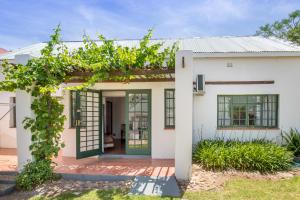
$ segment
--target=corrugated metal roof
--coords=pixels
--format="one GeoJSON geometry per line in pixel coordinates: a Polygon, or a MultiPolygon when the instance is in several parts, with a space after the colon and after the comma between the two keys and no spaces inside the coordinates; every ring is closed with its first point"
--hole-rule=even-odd
{"type": "MultiPolygon", "coordinates": [[[[152,45],[153,43],[164,42],[163,48],[171,46],[174,42],[178,42],[180,50],[191,50],[196,53],[220,53],[249,53],[272,52],[300,52],[300,46],[297,46],[285,41],[274,38],[265,38],[258,36],[247,36],[243,37],[227,36],[222,37],[208,37],[172,39],[155,39],[151,40],[152,45]]],[[[46,43],[38,43],[30,46],[15,50],[6,54],[0,55],[0,59],[14,59],[14,56],[18,54],[30,54],[35,57],[38,57],[40,54],[40,50],[45,47],[46,43]]],[[[118,45],[131,47],[138,46],[140,40],[115,40],[115,44],[118,45]]],[[[75,49],[82,46],[84,44],[80,41],[66,41],[65,44],[70,50],[75,49]]],[[[96,43],[101,44],[101,41],[96,43]]]]}

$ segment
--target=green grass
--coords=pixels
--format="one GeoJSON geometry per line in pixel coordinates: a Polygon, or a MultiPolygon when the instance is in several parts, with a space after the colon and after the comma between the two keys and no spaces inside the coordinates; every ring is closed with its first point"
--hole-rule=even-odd
{"type": "Polygon", "coordinates": [[[234,200],[243,199],[252,200],[256,199],[265,200],[274,199],[278,200],[295,199],[300,199],[300,177],[295,177],[289,180],[279,180],[275,181],[267,180],[260,180],[238,179],[232,180],[226,183],[223,190],[215,191],[210,191],[190,193],[185,194],[184,199],[208,199],[215,200],[219,199],[226,200],[234,200]]]}
{"type": "MultiPolygon", "coordinates": [[[[224,188],[217,191],[212,191],[190,192],[184,194],[183,199],[195,200],[202,199],[220,199],[224,200],[239,199],[245,199],[249,200],[253,199],[260,199],[264,200],[271,199],[281,200],[290,199],[300,199],[300,177],[295,177],[288,180],[279,180],[275,181],[267,180],[260,180],[238,179],[234,179],[230,181],[225,184],[224,188]]],[[[53,200],[97,200],[101,199],[106,200],[155,200],[164,199],[168,200],[173,198],[167,198],[139,196],[130,196],[117,190],[102,191],[98,190],[92,190],[81,194],[77,196],[73,194],[67,193],[55,198],[50,199],[53,200]]],[[[30,200],[50,200],[49,198],[35,197],[30,200]]]]}
{"type": "Polygon", "coordinates": [[[156,200],[167,199],[165,200],[171,199],[166,197],[164,198],[159,197],[143,196],[130,196],[125,193],[124,193],[119,190],[91,190],[78,195],[78,196],[71,193],[67,193],[63,194],[58,197],[54,198],[46,198],[37,196],[30,199],[31,200],[156,200]]]}

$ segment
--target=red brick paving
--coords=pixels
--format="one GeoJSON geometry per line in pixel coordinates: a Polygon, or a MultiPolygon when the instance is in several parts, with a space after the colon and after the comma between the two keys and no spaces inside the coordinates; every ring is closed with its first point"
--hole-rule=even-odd
{"type": "MultiPolygon", "coordinates": [[[[58,164],[55,168],[55,172],[68,173],[85,174],[96,175],[118,175],[133,176],[137,175],[144,176],[170,176],[174,175],[175,170],[174,163],[174,159],[162,159],[140,158],[100,158],[94,157],[77,160],[73,157],[64,157],[60,156],[53,160],[58,164]]],[[[17,171],[17,156],[16,149],[10,149],[0,148],[0,171],[17,171]]]]}
{"type": "Polygon", "coordinates": [[[17,154],[16,149],[10,148],[0,148],[0,171],[17,171],[17,154]]]}
{"type": "Polygon", "coordinates": [[[140,158],[100,158],[94,157],[90,158],[86,158],[78,160],[72,157],[61,157],[56,160],[58,165],[56,168],[56,172],[67,173],[85,174],[98,175],[119,175],[134,176],[138,175],[143,176],[170,176],[174,175],[175,170],[174,163],[174,159],[162,159],[140,158]]]}

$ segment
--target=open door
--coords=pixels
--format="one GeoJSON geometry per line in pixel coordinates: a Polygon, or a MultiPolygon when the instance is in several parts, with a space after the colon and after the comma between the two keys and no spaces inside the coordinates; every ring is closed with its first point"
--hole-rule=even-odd
{"type": "Polygon", "coordinates": [[[78,159],[102,154],[102,98],[101,91],[87,90],[89,91],[77,91],[76,94],[76,154],[76,158],[78,159]]]}
{"type": "Polygon", "coordinates": [[[125,117],[126,121],[126,153],[133,155],[151,155],[151,90],[127,90],[126,93],[125,117]]]}

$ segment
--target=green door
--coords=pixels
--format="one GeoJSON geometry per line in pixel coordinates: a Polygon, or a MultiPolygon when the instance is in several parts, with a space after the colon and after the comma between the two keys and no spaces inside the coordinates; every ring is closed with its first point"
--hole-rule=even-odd
{"type": "Polygon", "coordinates": [[[101,116],[102,110],[102,98],[101,91],[87,90],[89,91],[77,91],[76,94],[76,106],[75,104],[76,110],[76,155],[77,159],[82,158],[98,155],[102,153],[102,114],[101,116]]]}
{"type": "Polygon", "coordinates": [[[127,90],[126,93],[126,113],[125,111],[126,117],[126,153],[132,155],[151,155],[151,90],[127,90]]]}

